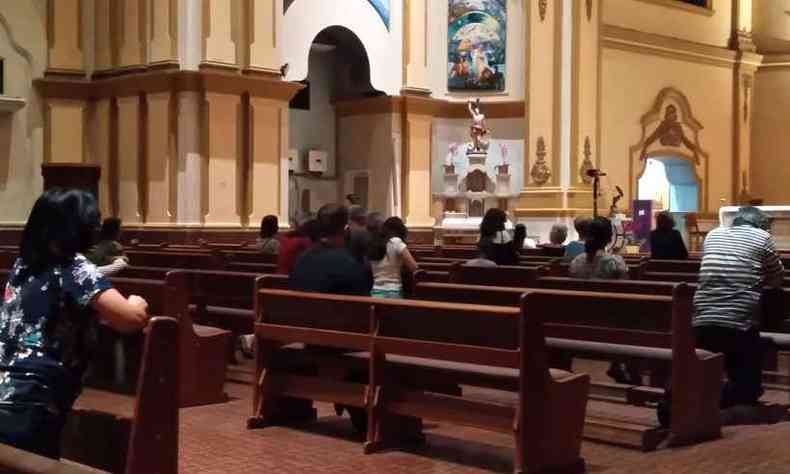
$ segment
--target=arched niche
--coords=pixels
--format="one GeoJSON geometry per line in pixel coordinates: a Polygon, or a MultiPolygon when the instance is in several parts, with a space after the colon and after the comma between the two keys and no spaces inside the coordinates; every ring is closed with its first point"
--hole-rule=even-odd
{"type": "Polygon", "coordinates": [[[399,95],[402,75],[402,35],[400,13],[402,6],[402,0],[391,0],[391,27],[389,31],[375,8],[366,0],[343,0],[343,7],[339,9],[335,1],[298,0],[293,2],[284,13],[280,37],[282,41],[282,62],[290,64],[287,80],[302,80],[307,76],[309,54],[312,43],[321,31],[333,26],[341,26],[351,31],[357,36],[367,52],[370,64],[370,79],[373,87],[390,95],[399,95]]]}
{"type": "Polygon", "coordinates": [[[693,115],[690,103],[685,95],[676,89],[670,87],[660,91],[651,109],[641,117],[640,122],[642,130],[640,140],[629,148],[629,194],[632,198],[637,196],[638,182],[646,170],[647,158],[664,158],[671,157],[689,162],[697,180],[699,189],[699,209],[703,212],[708,211],[709,167],[709,154],[701,147],[699,134],[704,127],[693,115]]]}

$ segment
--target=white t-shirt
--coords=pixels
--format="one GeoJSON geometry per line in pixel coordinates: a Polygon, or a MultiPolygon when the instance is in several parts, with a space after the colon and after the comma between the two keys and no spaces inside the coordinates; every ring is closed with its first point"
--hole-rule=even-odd
{"type": "Polygon", "coordinates": [[[403,251],[407,248],[406,244],[398,237],[392,237],[388,242],[386,248],[386,254],[382,260],[371,262],[374,281],[373,289],[382,290],[402,290],[401,270],[403,263],[401,255],[403,251]]]}

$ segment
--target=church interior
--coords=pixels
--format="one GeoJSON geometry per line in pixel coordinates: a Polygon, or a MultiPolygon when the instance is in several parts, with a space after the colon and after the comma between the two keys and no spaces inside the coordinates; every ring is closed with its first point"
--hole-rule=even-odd
{"type": "Polygon", "coordinates": [[[781,322],[763,327],[763,395],[759,413],[719,415],[719,389],[729,364],[694,345],[692,295],[703,283],[705,238],[731,222],[741,206],[756,206],[772,218],[771,236],[783,266],[790,258],[790,0],[8,0],[0,2],[0,255],[4,271],[13,266],[28,217],[42,192],[55,188],[85,188],[96,197],[102,218],[120,218],[127,268],[108,280],[122,293],[145,297],[150,315],[175,318],[150,324],[144,335],[111,337],[99,349],[109,382],[92,372],[64,430],[61,461],[24,455],[0,442],[0,472],[220,473],[225,472],[787,472],[790,455],[781,448],[790,432],[790,279],[784,279],[781,322]],[[265,216],[274,216],[277,235],[292,235],[334,203],[401,220],[415,270],[404,280],[401,301],[290,294],[288,275],[277,275],[278,258],[255,250],[265,216]],[[574,223],[598,215],[611,219],[615,245],[631,280],[607,285],[569,281],[569,262],[550,251],[558,227],[568,231],[560,245],[583,239],[574,223]],[[486,215],[502,211],[504,233],[521,227],[536,248],[520,248],[516,264],[464,271],[462,261],[476,258],[486,215]],[[671,216],[688,252],[686,260],[651,258],[648,235],[660,213],[671,216]],[[638,380],[610,380],[613,361],[638,360],[638,380]],[[244,334],[256,334],[252,358],[235,349],[244,334]],[[655,413],[670,404],[673,418],[664,424],[655,413]],[[309,347],[326,345],[336,350],[309,354],[309,347]]]}

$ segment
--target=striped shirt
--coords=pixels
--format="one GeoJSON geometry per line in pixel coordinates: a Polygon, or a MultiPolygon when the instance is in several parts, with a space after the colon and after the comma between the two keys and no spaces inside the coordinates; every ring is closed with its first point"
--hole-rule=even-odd
{"type": "Polygon", "coordinates": [[[745,330],[749,330],[759,315],[761,296],[764,288],[781,287],[784,269],[771,236],[767,231],[749,226],[743,225],[731,227],[720,227],[713,230],[708,234],[704,242],[703,255],[699,277],[699,285],[694,298],[695,315],[693,323],[694,327],[703,326],[715,326],[745,330]]]}

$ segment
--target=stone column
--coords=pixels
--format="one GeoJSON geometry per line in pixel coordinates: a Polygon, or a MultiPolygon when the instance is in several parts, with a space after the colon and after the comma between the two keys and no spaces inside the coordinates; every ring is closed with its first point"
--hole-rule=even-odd
{"type": "Polygon", "coordinates": [[[599,135],[598,131],[599,77],[599,18],[601,1],[592,0],[583,2],[573,1],[573,12],[572,109],[569,188],[567,206],[571,208],[589,208],[592,204],[591,185],[592,179],[586,176],[586,171],[598,167],[598,151],[599,135]]]}
{"type": "Polygon", "coordinates": [[[140,160],[141,148],[141,139],[140,115],[141,111],[140,96],[133,96],[119,97],[117,101],[118,107],[117,131],[118,137],[116,154],[118,170],[118,216],[127,224],[141,224],[143,220],[143,212],[140,201],[141,164],[140,160]]]}
{"type": "Polygon", "coordinates": [[[147,142],[145,183],[146,187],[146,224],[171,224],[175,219],[176,198],[175,191],[175,170],[176,148],[173,111],[175,107],[171,91],[146,95],[147,107],[147,131],[146,136],[147,142]]]}
{"type": "Polygon", "coordinates": [[[178,63],[177,38],[178,40],[178,9],[177,0],[147,0],[150,1],[149,8],[150,13],[149,17],[150,21],[149,29],[150,31],[149,64],[154,65],[172,65],[178,63]]]}
{"type": "Polygon", "coordinates": [[[242,195],[242,188],[242,151],[239,126],[241,100],[239,95],[213,92],[207,92],[205,96],[205,133],[208,139],[207,156],[207,180],[203,189],[207,200],[207,213],[204,220],[207,226],[241,226],[242,195]]]}
{"type": "Polygon", "coordinates": [[[402,94],[430,95],[428,67],[428,31],[427,27],[428,7],[429,0],[404,0],[403,62],[404,73],[402,94]]]}
{"type": "Polygon", "coordinates": [[[247,71],[258,72],[280,77],[280,56],[277,50],[277,23],[278,13],[276,0],[247,0],[247,30],[249,34],[249,44],[248,63],[245,68],[247,71]]]}
{"type": "Polygon", "coordinates": [[[402,168],[404,189],[403,194],[403,210],[406,225],[410,227],[432,227],[435,222],[431,215],[431,193],[430,172],[432,123],[433,117],[426,103],[429,100],[406,96],[403,100],[403,133],[404,137],[403,146],[402,168]]]}
{"type": "Polygon", "coordinates": [[[179,224],[196,226],[202,224],[205,212],[203,193],[205,153],[203,147],[202,105],[203,101],[201,93],[194,91],[183,91],[178,93],[177,151],[178,155],[177,178],[177,201],[176,210],[177,220],[179,224]]]}
{"type": "Polygon", "coordinates": [[[94,45],[95,56],[94,73],[99,73],[107,71],[113,68],[115,63],[115,55],[113,46],[114,42],[113,38],[117,31],[112,28],[113,22],[111,13],[116,6],[114,1],[110,0],[95,0],[94,15],[94,32],[95,36],[94,45]]]}
{"type": "Polygon", "coordinates": [[[251,97],[250,102],[250,125],[251,155],[249,189],[249,225],[254,226],[267,214],[277,215],[282,222],[288,222],[287,200],[282,200],[283,191],[287,194],[288,102],[257,97],[251,97]],[[281,172],[282,168],[286,170],[285,180],[281,172]]]}
{"type": "Polygon", "coordinates": [[[236,48],[236,35],[239,30],[237,19],[240,2],[235,0],[203,0],[203,51],[204,55],[201,64],[220,67],[233,68],[238,67],[239,60],[236,48]]]}
{"type": "Polygon", "coordinates": [[[559,108],[561,51],[558,33],[561,29],[562,9],[562,1],[528,0],[525,5],[527,32],[525,74],[527,112],[525,121],[526,135],[524,169],[524,187],[520,207],[536,209],[552,209],[561,208],[563,204],[560,183],[560,152],[559,108]]]}
{"type": "Polygon", "coordinates": [[[114,6],[116,18],[118,45],[118,67],[132,69],[140,68],[146,61],[146,42],[147,38],[146,31],[146,0],[118,0],[114,6]]]}
{"type": "Polygon", "coordinates": [[[83,75],[85,65],[82,47],[82,37],[83,33],[81,21],[82,5],[82,0],[49,0],[47,14],[49,18],[48,41],[48,62],[47,73],[54,73],[83,75]]]}

